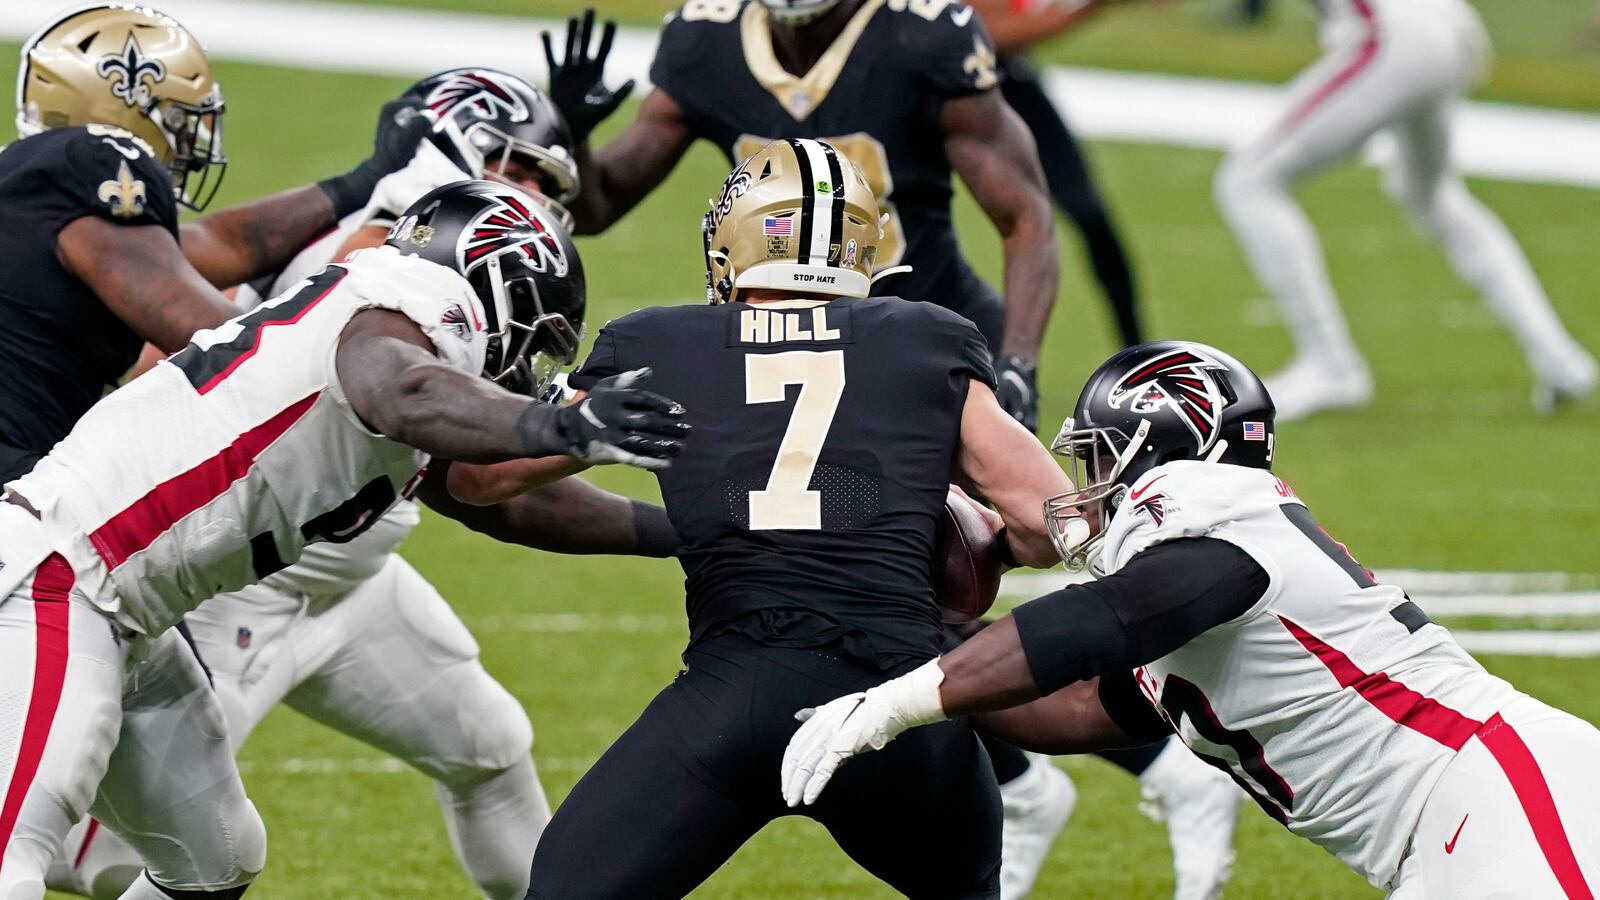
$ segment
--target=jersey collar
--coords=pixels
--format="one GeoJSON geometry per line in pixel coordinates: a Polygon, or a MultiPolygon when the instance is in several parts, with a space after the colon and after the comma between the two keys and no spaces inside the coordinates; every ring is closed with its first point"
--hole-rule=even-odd
{"type": "Polygon", "coordinates": [[[866,26],[886,0],[867,0],[855,14],[813,67],[802,77],[797,77],[784,69],[777,59],[772,43],[769,14],[761,3],[747,2],[741,21],[741,37],[746,63],[754,77],[769,91],[796,122],[802,122],[822,103],[837,81],[850,54],[866,26]]]}

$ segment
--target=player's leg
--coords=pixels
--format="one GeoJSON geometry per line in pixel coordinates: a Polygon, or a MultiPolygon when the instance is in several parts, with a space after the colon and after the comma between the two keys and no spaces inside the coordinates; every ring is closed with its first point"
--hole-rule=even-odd
{"type": "Polygon", "coordinates": [[[1141,787],[1141,811],[1154,820],[1165,823],[1173,856],[1175,900],[1204,900],[1218,895],[1230,876],[1234,858],[1233,835],[1244,795],[1228,775],[1202,761],[1175,737],[1153,746],[1156,755],[1136,773],[1141,787]]]}
{"type": "Polygon", "coordinates": [[[1591,898],[1600,888],[1600,783],[1593,764],[1600,751],[1600,732],[1587,723],[1529,698],[1519,698],[1488,723],[1461,750],[1429,795],[1391,897],[1409,900],[1438,897],[1484,900],[1509,897],[1591,898]]]}
{"type": "Polygon", "coordinates": [[[175,630],[145,641],[126,677],[121,734],[92,809],[94,817],[129,843],[145,863],[146,870],[122,896],[126,898],[162,898],[164,889],[227,898],[239,895],[265,865],[266,830],[239,777],[222,709],[192,649],[175,630]]]}
{"type": "Polygon", "coordinates": [[[768,740],[764,755],[752,751],[753,712],[783,698],[768,698],[754,690],[755,644],[742,636],[727,635],[702,641],[684,655],[687,666],[589,770],[557,810],[534,855],[528,900],[673,900],[687,895],[782,809],[781,794],[771,785],[784,745],[768,740]]]}
{"type": "MultiPolygon", "coordinates": [[[[187,616],[185,622],[196,653],[207,670],[226,721],[230,743],[236,750],[265,716],[294,686],[296,677],[295,639],[297,622],[304,628],[304,599],[259,583],[237,592],[211,598],[187,616]]],[[[52,890],[103,900],[118,898],[137,879],[145,864],[129,844],[90,815],[73,827],[50,871],[48,883],[52,890]]]]}
{"type": "Polygon", "coordinates": [[[1369,39],[1336,48],[1295,79],[1288,89],[1284,109],[1265,133],[1225,158],[1215,181],[1216,199],[1259,281],[1278,304],[1295,343],[1297,356],[1286,370],[1266,379],[1282,422],[1323,409],[1364,405],[1371,398],[1370,376],[1338,304],[1315,230],[1291,193],[1298,181],[1354,152],[1400,110],[1415,102],[1419,86],[1407,57],[1412,48],[1396,46],[1376,33],[1369,39]]]}
{"type": "Polygon", "coordinates": [[[1596,362],[1566,331],[1520,246],[1500,219],[1468,191],[1460,176],[1450,166],[1450,113],[1454,98],[1422,106],[1401,119],[1393,128],[1399,151],[1385,170],[1384,187],[1443,248],[1456,271],[1484,297],[1488,306],[1515,336],[1536,379],[1535,404],[1546,408],[1561,400],[1593,392],[1597,381],[1596,362]]]}
{"type": "Polygon", "coordinates": [[[522,707],[479,663],[477,644],[439,593],[403,559],[393,554],[381,570],[314,618],[319,642],[328,642],[329,650],[316,651],[320,662],[284,699],[294,710],[406,762],[434,779],[452,845],[465,870],[488,898],[520,898],[525,892],[534,847],[551,815],[531,757],[532,728],[522,707]]]}
{"type": "Polygon", "coordinates": [[[73,823],[86,813],[116,742],[120,718],[123,649],[105,618],[84,600],[71,598],[74,576],[62,557],[53,554],[9,594],[0,595],[0,766],[0,896],[8,900],[35,900],[44,896],[46,872],[73,823]]]}
{"type": "Polygon", "coordinates": [[[1142,342],[1133,275],[1118,233],[1077,142],[1027,61],[1015,60],[1007,62],[1007,78],[1000,84],[1003,96],[1033,134],[1052,198],[1080,232],[1093,270],[1105,296],[1121,340],[1125,346],[1142,342]]]}

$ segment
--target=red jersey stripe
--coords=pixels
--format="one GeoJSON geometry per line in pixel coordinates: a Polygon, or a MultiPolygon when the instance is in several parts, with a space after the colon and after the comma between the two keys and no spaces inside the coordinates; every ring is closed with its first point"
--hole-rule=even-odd
{"type": "Polygon", "coordinates": [[[1459,750],[1483,724],[1418,693],[1383,673],[1367,673],[1342,652],[1332,647],[1287,618],[1278,616],[1281,622],[1299,642],[1325,665],[1342,687],[1352,688],[1372,705],[1398,724],[1424,735],[1453,750],[1459,750]]]}
{"type": "Polygon", "coordinates": [[[16,762],[0,813],[0,864],[13,833],[20,809],[34,781],[62,694],[69,653],[69,614],[68,595],[75,582],[75,574],[61,554],[51,554],[33,574],[33,592],[36,638],[33,683],[16,762]]]}
{"type": "Polygon", "coordinates": [[[134,554],[146,548],[179,521],[217,498],[248,473],[259,454],[285,433],[309,410],[320,396],[318,391],[295,403],[243,434],[213,457],[160,484],[90,534],[90,540],[109,569],[116,569],[134,554]]]}
{"type": "Polygon", "coordinates": [[[1578,863],[1548,785],[1532,753],[1515,729],[1497,713],[1483,727],[1477,735],[1505,772],[1532,828],[1536,839],[1559,884],[1570,900],[1593,900],[1593,894],[1578,863]]]}

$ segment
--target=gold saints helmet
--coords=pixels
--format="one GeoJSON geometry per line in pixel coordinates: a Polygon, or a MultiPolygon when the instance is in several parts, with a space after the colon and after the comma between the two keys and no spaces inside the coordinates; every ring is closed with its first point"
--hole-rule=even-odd
{"type": "Polygon", "coordinates": [[[759,288],[858,297],[869,295],[878,245],[883,235],[878,204],[862,173],[828,143],[809,139],[785,139],[772,142],[739,165],[726,181],[702,223],[708,270],[708,298],[712,304],[734,301],[741,289],[759,288]]]}
{"type": "Polygon", "coordinates": [[[192,34],[171,17],[146,7],[106,2],[67,13],[36,32],[24,46],[17,85],[17,129],[23,137],[49,129],[89,125],[112,126],[129,132],[143,141],[171,172],[179,202],[198,210],[214,197],[225,167],[221,126],[224,103],[208,58],[192,34]]]}

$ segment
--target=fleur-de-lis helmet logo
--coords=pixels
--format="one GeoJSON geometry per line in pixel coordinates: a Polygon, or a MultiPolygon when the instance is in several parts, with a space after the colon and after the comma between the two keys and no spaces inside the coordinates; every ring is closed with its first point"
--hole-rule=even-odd
{"type": "Polygon", "coordinates": [[[121,99],[130,107],[147,107],[151,100],[151,86],[165,79],[166,67],[162,60],[145,57],[134,35],[130,33],[121,52],[108,54],[100,59],[96,66],[96,73],[111,80],[110,89],[113,95],[121,99]]]}

